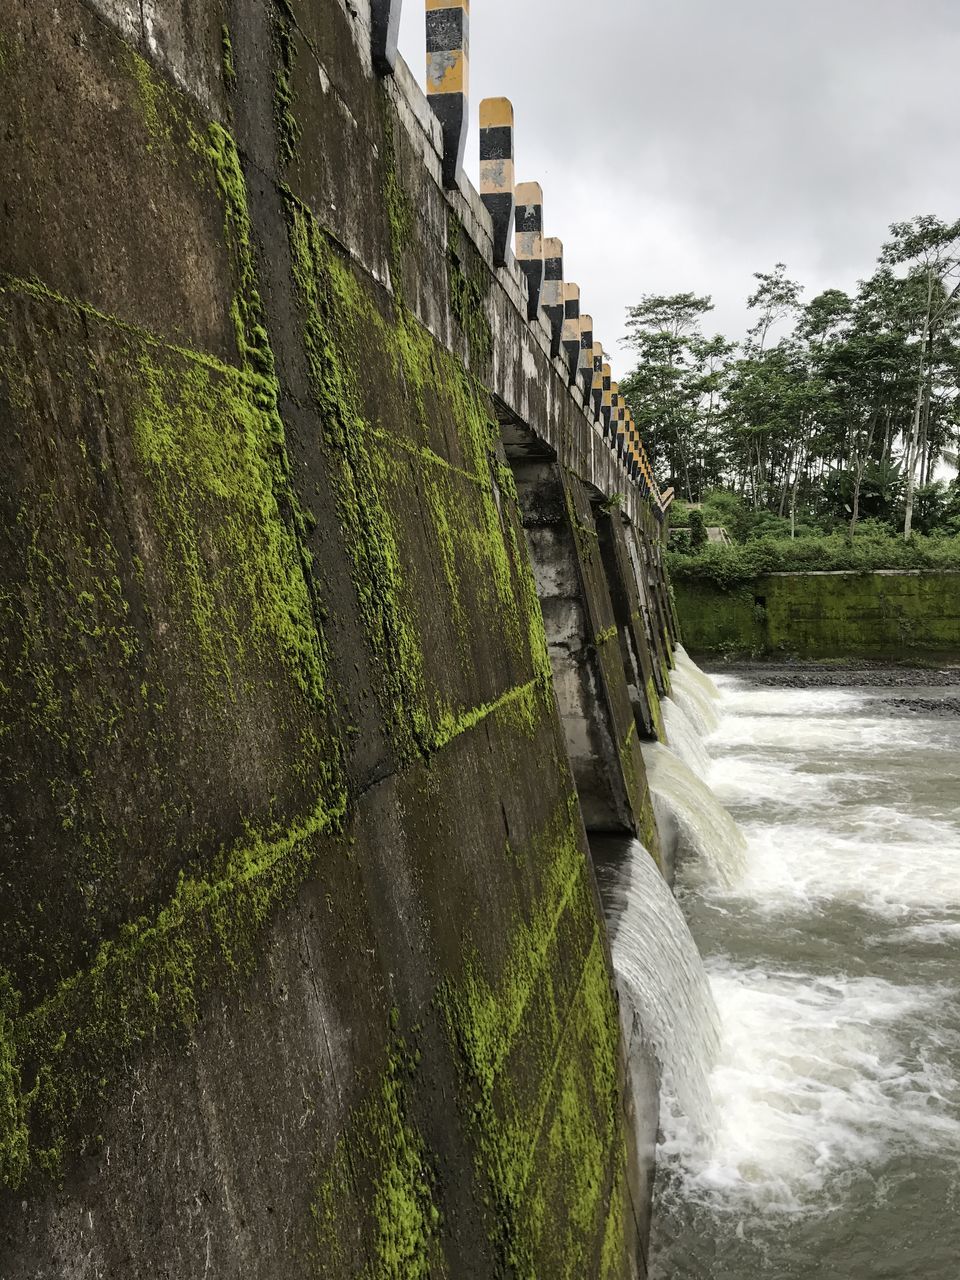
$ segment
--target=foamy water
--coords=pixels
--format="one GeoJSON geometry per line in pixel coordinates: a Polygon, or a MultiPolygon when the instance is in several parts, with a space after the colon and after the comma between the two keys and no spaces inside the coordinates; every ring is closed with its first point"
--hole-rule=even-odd
{"type": "Polygon", "coordinates": [[[722,813],[719,844],[727,848],[729,819],[743,844],[737,863],[711,853],[709,830],[687,839],[678,891],[704,959],[719,1022],[719,1048],[707,1076],[708,1125],[693,1123],[674,1096],[663,1107],[654,1273],[660,1280],[837,1277],[923,1276],[927,1280],[954,1280],[960,1248],[958,1216],[946,1210],[960,1180],[960,726],[955,720],[884,716],[872,690],[766,690],[728,676],[719,680],[713,728],[705,716],[697,753],[683,740],[701,703],[678,705],[667,721],[682,720],[670,785],[683,767],[699,774],[722,813]]]}

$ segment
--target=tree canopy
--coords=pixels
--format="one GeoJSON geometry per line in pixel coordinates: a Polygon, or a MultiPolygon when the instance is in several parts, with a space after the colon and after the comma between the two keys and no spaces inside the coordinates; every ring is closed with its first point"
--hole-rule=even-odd
{"type": "Polygon", "coordinates": [[[775,513],[795,534],[798,521],[831,529],[839,525],[853,533],[864,517],[895,527],[909,540],[914,530],[930,533],[952,505],[953,495],[938,473],[945,461],[955,466],[960,426],[960,225],[924,215],[891,226],[872,275],[850,295],[835,287],[810,298],[782,263],[757,274],[746,304],[755,320],[742,342],[707,331],[713,299],[691,293],[645,296],[628,310],[626,341],[636,356],[635,366],[621,384],[659,474],[689,503],[696,504],[715,489],[734,492],[752,511],[775,513]]]}

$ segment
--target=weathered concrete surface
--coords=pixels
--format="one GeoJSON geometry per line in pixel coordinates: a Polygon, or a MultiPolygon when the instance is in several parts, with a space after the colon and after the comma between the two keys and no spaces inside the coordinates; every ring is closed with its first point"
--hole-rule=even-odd
{"type": "Polygon", "coordinates": [[[709,582],[682,580],[676,584],[676,601],[687,648],[693,653],[818,658],[866,658],[905,661],[960,662],[960,573],[883,571],[869,574],[839,573],[770,574],[726,592],[709,582]]]}
{"type": "Polygon", "coordinates": [[[657,846],[652,807],[639,745],[638,722],[633,713],[621,647],[621,634],[615,615],[591,504],[582,484],[553,462],[515,462],[513,468],[547,636],[555,688],[584,819],[589,832],[623,831],[641,836],[656,857],[657,846]]]}
{"type": "MultiPolygon", "coordinates": [[[[617,495],[634,527],[650,519],[549,356],[549,334],[525,323],[516,268],[492,274],[483,212],[472,194],[440,191],[435,125],[403,72],[383,87],[369,73],[369,7],[300,0],[63,0],[53,19],[26,0],[0,0],[0,168],[5,184],[0,209],[0,700],[0,1274],[11,1279],[94,1276],[632,1276],[641,1265],[632,1114],[606,943],[506,446],[534,439],[562,465],[579,521],[590,524],[590,494],[617,495]]],[[[636,724],[614,660],[601,675],[618,693],[617,741],[636,724]]],[[[582,557],[589,599],[602,598],[602,565],[582,557]]],[[[645,806],[638,772],[630,783],[634,815],[645,806]]]]}
{"type": "Polygon", "coordinates": [[[593,508],[601,555],[612,604],[618,627],[622,661],[638,731],[643,738],[665,740],[651,648],[653,634],[642,579],[631,554],[632,532],[621,516],[619,507],[596,501],[593,508]]]}

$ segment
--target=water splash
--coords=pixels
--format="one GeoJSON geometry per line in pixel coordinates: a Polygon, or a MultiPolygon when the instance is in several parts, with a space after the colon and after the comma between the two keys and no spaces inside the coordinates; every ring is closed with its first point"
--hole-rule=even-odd
{"type": "Polygon", "coordinates": [[[662,1112],[661,1160],[679,1162],[685,1198],[745,1212],[801,1213],[815,1206],[821,1211],[844,1199],[846,1172],[870,1164],[890,1150],[960,1152],[960,1123],[955,1112],[956,1084],[937,1056],[903,1043],[902,1026],[927,1022],[949,990],[900,986],[878,978],[830,978],[799,972],[747,968],[716,959],[710,966],[710,980],[722,1027],[720,1051],[709,1084],[716,1125],[706,1136],[678,1109],[662,1112]]]}
{"type": "MultiPolygon", "coordinates": [[[[960,1021],[956,975],[960,968],[960,725],[950,719],[877,715],[876,695],[866,690],[769,689],[726,675],[721,678],[720,731],[707,738],[709,783],[732,810],[747,851],[739,875],[682,898],[692,912],[720,1022],[720,1049],[709,1078],[715,1126],[705,1135],[673,1104],[661,1111],[657,1220],[651,1275],[776,1275],[791,1280],[810,1274],[871,1275],[881,1247],[891,1275],[953,1276],[960,1233],[943,1211],[944,1188],[956,1185],[960,1162],[960,1021]]],[[[694,803],[690,776],[679,796],[682,764],[663,753],[651,766],[663,804],[694,803]]],[[[683,874],[711,857],[709,834],[695,840],[683,874]]],[[[674,731],[670,742],[690,763],[691,752],[674,731]]]]}
{"type": "Polygon", "coordinates": [[[671,697],[681,707],[703,737],[715,732],[720,722],[720,693],[713,681],[693,662],[682,648],[676,650],[676,665],[671,677],[671,697]]]}
{"type": "Polygon", "coordinates": [[[661,834],[675,833],[684,869],[684,879],[691,883],[718,883],[730,888],[742,877],[746,869],[747,846],[743,833],[706,783],[673,751],[660,744],[644,744],[643,751],[648,781],[661,834]]]}
{"type": "Polygon", "coordinates": [[[685,709],[671,696],[663,700],[661,707],[668,748],[683,760],[692,771],[705,779],[710,770],[712,761],[704,741],[703,731],[691,718],[685,709]]]}
{"type": "Polygon", "coordinates": [[[664,1102],[684,1115],[697,1133],[706,1136],[715,1124],[708,1077],[720,1049],[719,1019],[701,958],[679,906],[652,858],[639,842],[632,841],[611,893],[619,899],[612,953],[621,993],[621,1007],[629,1041],[633,1016],[637,1018],[661,1068],[664,1102]]]}

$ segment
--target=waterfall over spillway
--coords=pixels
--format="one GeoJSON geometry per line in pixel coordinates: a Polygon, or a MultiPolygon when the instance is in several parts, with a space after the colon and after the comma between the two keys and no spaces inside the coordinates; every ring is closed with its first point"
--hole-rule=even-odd
{"type": "Polygon", "coordinates": [[[718,1015],[701,958],[681,910],[654,861],[640,843],[632,841],[608,897],[620,901],[612,947],[613,960],[621,993],[621,1010],[628,1044],[631,1036],[632,1015],[636,1015],[661,1068],[663,1091],[670,1106],[675,1106],[701,1134],[709,1133],[714,1119],[708,1077],[720,1050],[718,1015]]]}
{"type": "Polygon", "coordinates": [[[742,832],[708,785],[678,753],[662,744],[653,743],[644,745],[643,752],[649,784],[662,837],[675,837],[686,880],[693,883],[711,880],[730,887],[745,873],[747,844],[742,832]]]}
{"type": "Polygon", "coordinates": [[[669,749],[684,762],[695,775],[705,779],[712,761],[704,741],[703,732],[679,703],[672,696],[664,699],[661,708],[669,749]]]}
{"type": "Polygon", "coordinates": [[[707,736],[718,728],[720,722],[719,691],[713,681],[693,662],[682,648],[678,647],[675,654],[676,666],[671,676],[671,698],[686,714],[701,736],[707,736]]]}
{"type": "Polygon", "coordinates": [[[709,1129],[679,1090],[662,1107],[651,1280],[714,1275],[802,1280],[806,1275],[955,1277],[960,1237],[956,1216],[945,1212],[960,1175],[960,723],[938,685],[926,693],[944,699],[944,710],[924,717],[895,714],[893,694],[882,685],[807,688],[734,673],[718,677],[719,694],[680,652],[663,714],[669,743],[644,749],[659,823],[678,834],[680,900],[702,955],[720,1032],[707,1077],[709,1129]]]}
{"type": "Polygon", "coordinates": [[[668,744],[645,744],[643,752],[661,838],[675,845],[687,879],[691,883],[710,881],[729,888],[746,870],[746,842],[740,829],[714,794],[707,779],[713,764],[705,741],[720,725],[720,692],[679,646],[676,652],[677,664],[671,678],[671,695],[661,704],[668,744]]]}

